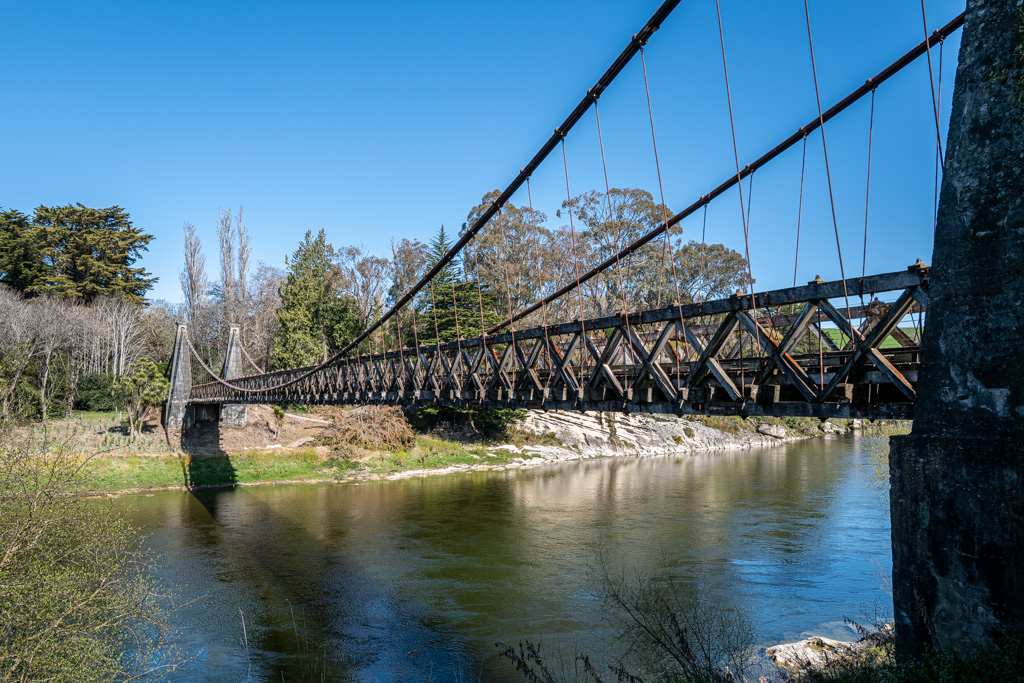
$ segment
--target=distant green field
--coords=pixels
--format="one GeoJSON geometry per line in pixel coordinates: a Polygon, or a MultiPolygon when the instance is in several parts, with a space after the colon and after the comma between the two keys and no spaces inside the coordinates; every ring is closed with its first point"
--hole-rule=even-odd
{"type": "MultiPolygon", "coordinates": [[[[837,329],[823,329],[822,332],[831,339],[833,343],[842,348],[848,343],[849,339],[844,333],[837,329]]],[[[901,327],[899,329],[912,339],[918,340],[918,330],[913,327],[901,327]]],[[[890,336],[883,341],[880,348],[899,348],[900,344],[890,336]]]]}

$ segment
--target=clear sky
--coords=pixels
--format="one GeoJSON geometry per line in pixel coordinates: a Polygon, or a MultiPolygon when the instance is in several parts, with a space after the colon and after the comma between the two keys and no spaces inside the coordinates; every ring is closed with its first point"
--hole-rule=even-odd
{"type": "MultiPolygon", "coordinates": [[[[485,192],[508,184],[658,6],[657,0],[524,0],[520,2],[147,2],[8,0],[0,4],[0,74],[7,100],[0,112],[0,207],[30,212],[36,206],[78,202],[94,207],[121,205],[154,240],[141,263],[159,279],[151,297],[181,301],[177,275],[182,259],[182,224],[195,223],[205,244],[211,279],[215,279],[215,226],[218,209],[244,207],[256,259],[280,266],[308,229],[324,229],[335,247],[353,243],[385,256],[390,235],[428,240],[442,223],[456,230],[485,192]]],[[[735,172],[714,0],[683,0],[645,50],[667,204],[678,211],[735,172]]],[[[867,270],[884,273],[930,257],[933,214],[935,131],[927,64],[923,58],[879,89],[876,98],[867,270]]],[[[752,160],[817,114],[802,0],[721,0],[741,164],[752,160]]],[[[811,0],[810,9],[823,107],[829,106],[925,37],[918,0],[811,0]]],[[[750,233],[751,261],[758,289],[791,285],[802,150],[797,147],[754,175],[750,233]]],[[[658,191],[641,70],[636,58],[599,102],[611,185],[658,191]]],[[[861,273],[869,103],[868,98],[825,126],[847,275],[861,273]]],[[[839,271],[819,136],[808,143],[799,280],[838,277],[839,271]]],[[[566,140],[572,194],[604,187],[592,111],[566,140]]],[[[707,240],[744,248],[737,195],[728,193],[710,205],[707,240]]],[[[565,194],[561,154],[552,155],[533,180],[534,204],[552,217],[565,194]]],[[[959,46],[958,33],[944,47],[941,115],[944,136],[959,46]]],[[[927,0],[929,30],[939,27],[963,9],[964,0],[927,0]]],[[[700,240],[700,216],[683,221],[684,235],[700,240]]]]}

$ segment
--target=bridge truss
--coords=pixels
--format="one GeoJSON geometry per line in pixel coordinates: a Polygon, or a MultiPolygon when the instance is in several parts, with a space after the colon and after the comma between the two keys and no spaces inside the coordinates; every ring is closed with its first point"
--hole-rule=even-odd
{"type": "Polygon", "coordinates": [[[906,271],[846,280],[829,282],[816,281],[803,286],[647,311],[340,359],[322,367],[303,367],[192,386],[190,404],[368,404],[687,414],[889,418],[911,418],[920,357],[920,324],[928,303],[929,267],[917,264],[906,271]],[[847,309],[842,303],[848,294],[865,302],[847,309]],[[877,294],[893,300],[882,303],[877,294]]]}

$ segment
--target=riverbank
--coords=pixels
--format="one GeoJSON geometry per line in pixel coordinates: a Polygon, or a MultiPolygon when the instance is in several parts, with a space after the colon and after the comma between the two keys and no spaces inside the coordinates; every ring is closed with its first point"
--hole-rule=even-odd
{"type": "MultiPolygon", "coordinates": [[[[785,420],[604,414],[594,413],[529,413],[499,439],[485,439],[476,433],[411,434],[404,449],[378,450],[336,444],[330,437],[330,426],[349,413],[328,413],[318,417],[287,415],[275,425],[255,410],[249,425],[243,429],[216,428],[216,435],[185,435],[181,447],[160,452],[104,451],[90,457],[84,476],[86,490],[97,495],[194,488],[361,481],[442,475],[456,472],[513,470],[552,463],[611,456],[633,457],[733,450],[780,445],[790,441],[849,431],[849,423],[798,419],[785,420]]],[[[153,449],[155,437],[146,440],[146,449],[153,449]]]]}

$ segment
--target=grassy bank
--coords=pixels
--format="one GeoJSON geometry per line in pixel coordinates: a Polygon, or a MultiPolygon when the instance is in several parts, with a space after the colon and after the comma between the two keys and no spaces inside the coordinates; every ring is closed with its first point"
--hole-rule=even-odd
{"type": "Polygon", "coordinates": [[[353,450],[326,456],[313,449],[286,450],[282,449],[251,451],[239,454],[207,457],[184,454],[139,455],[98,455],[89,462],[85,479],[87,489],[96,493],[194,486],[217,486],[315,480],[349,480],[363,478],[375,478],[413,470],[442,469],[458,465],[481,466],[498,466],[510,463],[517,457],[526,457],[506,450],[490,451],[484,445],[464,444],[428,436],[419,436],[412,448],[393,452],[370,452],[353,450]]]}

